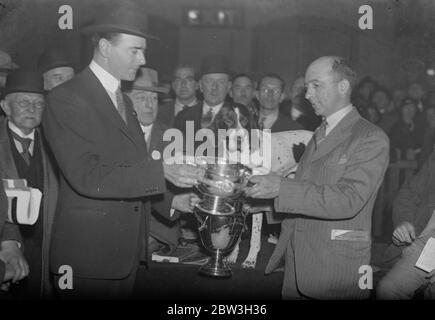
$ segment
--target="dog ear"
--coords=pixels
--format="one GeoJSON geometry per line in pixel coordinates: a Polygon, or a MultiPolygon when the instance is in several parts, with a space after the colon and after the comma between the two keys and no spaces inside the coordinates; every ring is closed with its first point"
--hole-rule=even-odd
{"type": "Polygon", "coordinates": [[[306,145],[302,142],[298,144],[293,144],[292,150],[293,152],[293,156],[295,160],[296,163],[300,163],[299,162],[306,148],[306,145]]]}

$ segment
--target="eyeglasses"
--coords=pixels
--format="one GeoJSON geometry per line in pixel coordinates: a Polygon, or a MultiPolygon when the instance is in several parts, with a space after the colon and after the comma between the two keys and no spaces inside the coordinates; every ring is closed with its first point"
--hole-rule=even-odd
{"type": "Polygon", "coordinates": [[[277,95],[281,93],[282,92],[280,88],[274,88],[262,87],[261,86],[260,91],[266,94],[268,94],[270,92],[274,94],[275,95],[277,95]]]}
{"type": "Polygon", "coordinates": [[[46,106],[45,105],[44,101],[38,101],[20,100],[16,100],[15,103],[17,105],[22,109],[30,109],[31,105],[32,106],[36,109],[42,109],[46,106]]]}

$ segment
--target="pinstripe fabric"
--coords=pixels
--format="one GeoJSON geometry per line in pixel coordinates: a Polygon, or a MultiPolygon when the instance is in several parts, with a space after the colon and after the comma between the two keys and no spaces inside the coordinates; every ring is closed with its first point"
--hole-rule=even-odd
{"type": "MultiPolygon", "coordinates": [[[[275,200],[275,210],[292,214],[282,222],[281,236],[266,268],[266,273],[272,272],[280,263],[287,251],[287,262],[291,258],[294,262],[285,264],[286,272],[294,272],[298,289],[303,295],[318,299],[361,299],[369,296],[368,290],[360,290],[358,284],[360,266],[369,264],[371,242],[365,241],[331,240],[331,229],[371,231],[371,215],[376,195],[388,165],[389,141],[383,131],[361,117],[354,108],[328,135],[316,150],[312,139],[300,162],[295,179],[283,179],[281,183],[280,194],[275,200]]],[[[283,298],[290,298],[286,293],[294,291],[290,287],[296,284],[283,282],[283,298]]]]}

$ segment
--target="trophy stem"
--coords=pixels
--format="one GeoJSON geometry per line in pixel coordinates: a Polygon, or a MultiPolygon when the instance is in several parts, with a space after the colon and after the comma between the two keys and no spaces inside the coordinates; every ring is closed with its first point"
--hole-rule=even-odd
{"type": "Polygon", "coordinates": [[[223,278],[227,278],[232,276],[232,272],[230,268],[228,266],[223,259],[224,254],[220,249],[217,250],[213,252],[214,254],[209,261],[200,268],[199,273],[206,276],[219,277],[223,278]]]}

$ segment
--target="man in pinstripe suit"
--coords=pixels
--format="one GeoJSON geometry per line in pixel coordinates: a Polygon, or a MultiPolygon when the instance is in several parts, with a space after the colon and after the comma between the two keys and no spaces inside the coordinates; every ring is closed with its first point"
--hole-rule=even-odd
{"type": "Polygon", "coordinates": [[[284,299],[312,298],[317,299],[363,299],[369,296],[369,286],[361,286],[361,266],[369,265],[370,261],[371,235],[371,215],[376,195],[388,165],[389,143],[387,136],[379,128],[362,118],[354,106],[350,104],[351,89],[356,77],[355,73],[341,57],[327,57],[318,58],[308,67],[305,78],[307,89],[306,98],[310,100],[316,113],[324,118],[321,126],[317,129],[300,162],[295,179],[282,178],[272,174],[264,176],[255,176],[250,179],[255,185],[246,192],[252,198],[275,198],[275,211],[286,213],[287,217],[283,222],[279,241],[266,268],[266,273],[272,272],[284,261],[284,276],[282,294],[284,299]]]}

